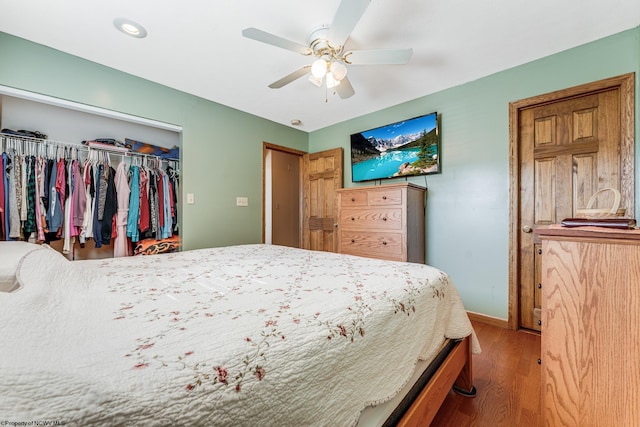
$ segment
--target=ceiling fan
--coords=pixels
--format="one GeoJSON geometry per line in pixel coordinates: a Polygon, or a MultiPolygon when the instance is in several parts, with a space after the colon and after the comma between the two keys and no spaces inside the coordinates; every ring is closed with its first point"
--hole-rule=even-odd
{"type": "Polygon", "coordinates": [[[325,84],[328,89],[333,88],[340,98],[345,99],[351,97],[355,92],[347,76],[347,65],[366,65],[407,64],[413,53],[412,48],[404,49],[381,49],[345,51],[344,47],[353,29],[364,13],[371,0],[342,0],[335,15],[331,25],[324,25],[313,30],[310,34],[305,45],[278,36],[253,27],[247,28],[242,31],[243,36],[258,41],[308,56],[317,57],[313,63],[296,70],[269,85],[270,88],[280,88],[310,73],[309,81],[319,87],[325,84]]]}

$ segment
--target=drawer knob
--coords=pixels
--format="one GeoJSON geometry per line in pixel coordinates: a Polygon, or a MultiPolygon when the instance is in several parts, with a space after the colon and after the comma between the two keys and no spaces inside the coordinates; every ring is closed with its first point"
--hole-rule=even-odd
{"type": "Polygon", "coordinates": [[[351,200],[353,202],[355,202],[355,198],[352,197],[351,200]]]}
{"type": "Polygon", "coordinates": [[[387,221],[387,217],[383,217],[382,219],[383,221],[387,221]]]}
{"type": "Polygon", "coordinates": [[[388,244],[386,243],[388,242],[384,241],[381,243],[386,246],[388,244]]]}
{"type": "Polygon", "coordinates": [[[540,256],[542,253],[542,249],[538,249],[538,251],[537,251],[540,256]]]}
{"type": "Polygon", "coordinates": [[[355,243],[355,240],[353,239],[351,239],[351,243],[355,243]]]}
{"type": "Polygon", "coordinates": [[[387,200],[387,196],[383,196],[382,198],[383,200],[387,200]]]}
{"type": "Polygon", "coordinates": [[[542,284],[540,283],[538,283],[537,288],[540,289],[542,288],[542,284]]]}
{"type": "Polygon", "coordinates": [[[350,218],[352,219],[350,220],[355,221],[355,218],[353,217],[350,218]]]}
{"type": "Polygon", "coordinates": [[[537,326],[541,326],[542,324],[542,320],[538,320],[537,324],[539,325],[537,326]]]}

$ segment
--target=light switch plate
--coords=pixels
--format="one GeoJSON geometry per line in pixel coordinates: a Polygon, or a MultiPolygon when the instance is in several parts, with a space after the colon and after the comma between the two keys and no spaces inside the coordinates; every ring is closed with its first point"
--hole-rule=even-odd
{"type": "Polygon", "coordinates": [[[236,200],[236,206],[241,206],[245,207],[248,206],[248,197],[237,197],[236,200]]]}

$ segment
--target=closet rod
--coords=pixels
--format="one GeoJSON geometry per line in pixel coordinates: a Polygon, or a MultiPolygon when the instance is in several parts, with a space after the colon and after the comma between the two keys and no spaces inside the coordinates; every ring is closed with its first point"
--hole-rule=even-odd
{"type": "Polygon", "coordinates": [[[100,147],[86,145],[46,139],[40,139],[32,137],[3,133],[0,133],[0,136],[3,140],[3,149],[7,139],[13,139],[25,143],[23,142],[34,144],[37,146],[42,144],[45,148],[50,147],[55,147],[59,146],[77,149],[88,153],[92,150],[99,151],[97,152],[104,151],[113,154],[120,155],[123,157],[136,157],[149,158],[153,160],[157,160],[170,162],[179,163],[179,159],[165,158],[158,156],[130,151],[126,151],[119,149],[100,146],[100,147]]]}

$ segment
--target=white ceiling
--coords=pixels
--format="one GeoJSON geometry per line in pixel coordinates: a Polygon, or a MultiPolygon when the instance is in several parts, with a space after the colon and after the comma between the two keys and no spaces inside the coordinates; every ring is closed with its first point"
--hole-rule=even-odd
{"type": "Polygon", "coordinates": [[[241,30],[252,26],[304,45],[313,28],[332,22],[341,0],[308,1],[296,0],[57,0],[0,0],[0,30],[161,84],[289,126],[292,119],[302,120],[300,129],[309,132],[355,117],[408,101],[640,25],[640,5],[637,0],[403,0],[372,0],[346,45],[346,49],[413,48],[413,56],[408,65],[350,66],[347,72],[356,94],[345,101],[330,93],[325,103],[325,91],[302,78],[280,89],[269,89],[268,85],[311,61],[308,57],[242,37],[241,30]],[[129,37],[114,29],[113,20],[120,17],[136,21],[146,28],[148,36],[142,40],[129,37]]]}

